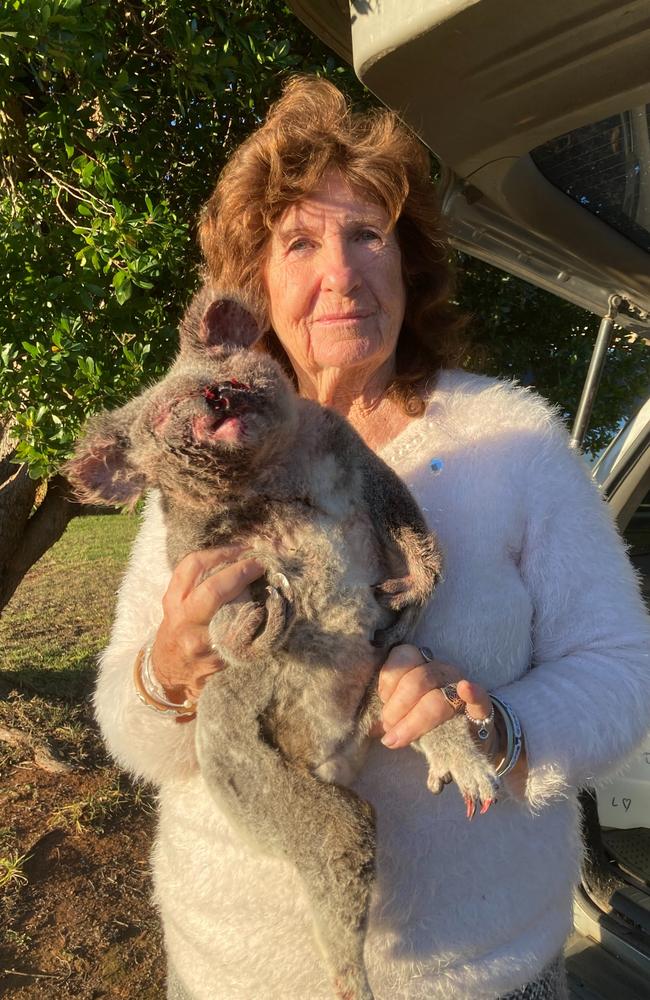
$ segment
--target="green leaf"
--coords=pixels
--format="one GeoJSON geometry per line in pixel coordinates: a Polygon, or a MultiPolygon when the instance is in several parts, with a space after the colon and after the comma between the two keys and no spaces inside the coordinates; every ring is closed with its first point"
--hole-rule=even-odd
{"type": "Polygon", "coordinates": [[[124,280],[117,289],[115,293],[118,302],[121,306],[130,298],[132,291],[132,285],[130,280],[124,280]]]}

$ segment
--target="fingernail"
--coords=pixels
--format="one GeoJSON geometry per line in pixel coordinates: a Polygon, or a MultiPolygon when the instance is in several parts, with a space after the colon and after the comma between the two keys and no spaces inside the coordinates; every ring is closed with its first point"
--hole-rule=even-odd
{"type": "Polygon", "coordinates": [[[383,745],[389,748],[394,746],[399,742],[399,738],[397,734],[393,732],[389,732],[384,735],[381,740],[383,745]]]}

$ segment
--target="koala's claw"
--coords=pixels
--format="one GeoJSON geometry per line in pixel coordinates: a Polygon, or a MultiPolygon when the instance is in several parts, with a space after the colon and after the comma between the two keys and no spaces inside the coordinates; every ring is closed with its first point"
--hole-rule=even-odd
{"type": "Polygon", "coordinates": [[[266,619],[263,629],[253,643],[255,651],[271,651],[281,646],[295,617],[294,607],[291,602],[292,592],[287,578],[281,573],[274,573],[270,578],[270,582],[266,589],[266,599],[265,603],[266,619]]]}
{"type": "Polygon", "coordinates": [[[429,766],[427,784],[432,793],[438,794],[451,779],[455,782],[466,804],[468,818],[472,818],[478,809],[484,814],[496,798],[499,782],[493,766],[475,743],[468,729],[467,722],[462,716],[458,716],[419,738],[415,745],[425,756],[429,766]]]}
{"type": "Polygon", "coordinates": [[[464,796],[467,813],[467,817],[469,820],[473,819],[476,813],[477,807],[480,803],[479,814],[484,815],[489,809],[496,799],[490,798],[484,800],[478,799],[478,800],[470,796],[464,796]]]}

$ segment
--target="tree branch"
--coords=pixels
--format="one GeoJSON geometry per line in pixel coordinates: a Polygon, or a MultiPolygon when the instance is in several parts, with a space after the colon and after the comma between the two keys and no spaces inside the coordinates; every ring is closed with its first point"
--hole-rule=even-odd
{"type": "Polygon", "coordinates": [[[73,499],[70,484],[61,476],[55,476],[48,484],[47,493],[44,500],[29,519],[17,546],[5,564],[3,578],[0,582],[0,611],[4,608],[14,593],[27,571],[33,566],[49,547],[61,537],[70,519],[80,513],[84,508],[73,499]]]}

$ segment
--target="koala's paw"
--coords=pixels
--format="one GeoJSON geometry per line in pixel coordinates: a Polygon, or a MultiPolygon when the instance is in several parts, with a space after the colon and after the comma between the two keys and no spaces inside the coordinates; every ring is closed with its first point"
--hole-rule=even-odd
{"type": "Polygon", "coordinates": [[[493,765],[476,744],[469,731],[466,719],[460,715],[420,738],[417,745],[426,758],[429,766],[428,788],[437,795],[450,780],[456,784],[466,804],[468,818],[472,818],[478,810],[484,814],[496,799],[499,785],[493,765]]]}
{"type": "Polygon", "coordinates": [[[392,646],[404,641],[412,632],[424,604],[430,595],[424,594],[419,581],[409,574],[402,577],[385,580],[373,588],[376,601],[382,607],[394,613],[397,619],[389,625],[376,631],[371,641],[373,646],[379,647],[392,646]]]}
{"type": "Polygon", "coordinates": [[[236,659],[246,655],[251,648],[257,636],[262,629],[266,620],[266,610],[264,605],[251,601],[238,604],[233,603],[225,605],[215,616],[210,624],[210,637],[211,643],[217,654],[236,659]]]}
{"type": "Polygon", "coordinates": [[[396,612],[400,612],[411,604],[421,605],[423,596],[419,584],[412,575],[408,574],[404,576],[386,580],[374,587],[375,598],[381,606],[396,612]]]}
{"type": "Polygon", "coordinates": [[[236,659],[248,659],[253,655],[258,656],[273,651],[282,645],[294,619],[293,606],[290,600],[291,589],[285,576],[279,572],[270,576],[264,602],[241,599],[227,603],[217,612],[210,624],[210,637],[212,645],[217,654],[236,659]]]}
{"type": "Polygon", "coordinates": [[[295,616],[292,600],[292,591],[286,576],[281,573],[277,572],[270,575],[265,604],[265,613],[266,619],[263,629],[254,641],[255,652],[270,652],[282,646],[293,623],[295,616]]]}

